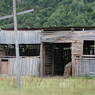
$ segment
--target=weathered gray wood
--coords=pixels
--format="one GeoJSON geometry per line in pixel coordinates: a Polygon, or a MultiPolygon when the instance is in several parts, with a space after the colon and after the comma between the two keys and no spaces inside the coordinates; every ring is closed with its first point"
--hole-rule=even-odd
{"type": "Polygon", "coordinates": [[[40,67],[40,76],[43,76],[43,63],[44,65],[43,60],[43,54],[44,50],[43,43],[41,43],[40,48],[40,64],[41,62],[40,67]]]}
{"type": "Polygon", "coordinates": [[[17,87],[20,88],[21,87],[21,83],[20,72],[19,74],[20,70],[19,63],[20,63],[19,56],[19,48],[18,39],[18,35],[19,31],[17,29],[17,22],[16,9],[16,0],[13,0],[13,15],[14,27],[15,37],[16,35],[15,42],[15,47],[16,55],[16,59],[17,67],[16,65],[17,69],[17,74],[16,75],[17,81],[16,79],[17,83],[17,87]]]}
{"type": "Polygon", "coordinates": [[[76,76],[80,76],[89,75],[95,76],[95,58],[91,59],[93,58],[80,58],[78,59],[77,57],[76,62],[76,71],[75,69],[76,76]]]}
{"type": "Polygon", "coordinates": [[[74,32],[70,31],[58,31],[48,32],[47,30],[47,33],[44,33],[43,31],[42,36],[42,41],[45,42],[60,42],[58,41],[62,42],[61,41],[65,42],[66,40],[72,42],[79,40],[81,41],[84,40],[91,40],[95,39],[95,30],[87,30],[83,31],[72,31],[74,32]]]}
{"type": "MultiPolygon", "coordinates": [[[[19,68],[20,68],[20,70],[19,73],[21,76],[39,76],[40,75],[40,69],[39,70],[41,64],[40,64],[40,57],[38,56],[37,57],[23,57],[24,58],[20,57],[19,68]]],[[[0,58],[0,60],[2,59],[7,59],[10,66],[10,72],[8,72],[8,74],[9,76],[16,76],[18,71],[18,64],[17,65],[16,58],[0,58]]],[[[2,62],[0,61],[0,62],[2,62]]]]}
{"type": "MultiPolygon", "coordinates": [[[[89,68],[93,66],[92,65],[91,63],[87,64],[86,63],[86,59],[88,62],[89,58],[87,58],[81,61],[76,60],[76,57],[78,56],[82,57],[80,56],[83,56],[83,44],[84,40],[95,40],[95,30],[84,30],[83,28],[83,31],[73,31],[75,30],[71,31],[55,31],[49,32],[51,31],[47,31],[44,33],[45,32],[40,33],[42,34],[42,42],[55,43],[72,43],[72,48],[71,46],[72,54],[72,74],[73,76],[77,75],[81,75],[81,74],[83,75],[87,73],[88,75],[88,72],[91,73],[93,72],[89,71],[91,69],[89,68]],[[78,64],[76,66],[76,61],[80,64],[78,64]]],[[[43,57],[44,61],[45,60],[47,59],[43,57]]],[[[91,60],[94,58],[89,59],[91,60]]]]}
{"type": "MultiPolygon", "coordinates": [[[[40,44],[41,42],[41,38],[40,40],[41,37],[41,33],[40,35],[41,31],[42,30],[33,30],[35,31],[31,30],[26,30],[28,31],[23,30],[21,31],[19,31],[18,34],[18,43],[21,44],[40,44]]],[[[3,30],[1,30],[0,33],[0,44],[14,44],[15,42],[15,36],[16,38],[14,31],[9,30],[11,31],[3,30]]]]}
{"type": "MultiPolygon", "coordinates": [[[[15,15],[20,15],[32,12],[35,10],[33,9],[29,9],[31,10],[21,11],[23,12],[19,12],[15,15]]],[[[10,18],[14,17],[12,16],[14,15],[10,15],[1,17],[0,16],[0,20],[4,20],[10,18]]]]}

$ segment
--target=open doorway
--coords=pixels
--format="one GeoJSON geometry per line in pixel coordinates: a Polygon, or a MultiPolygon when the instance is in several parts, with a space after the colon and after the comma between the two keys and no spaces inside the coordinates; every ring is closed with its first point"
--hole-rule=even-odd
{"type": "Polygon", "coordinates": [[[46,75],[53,76],[63,76],[64,75],[64,71],[66,64],[69,64],[67,63],[71,62],[71,43],[44,43],[45,50],[44,63],[44,75],[48,76],[46,75]]]}

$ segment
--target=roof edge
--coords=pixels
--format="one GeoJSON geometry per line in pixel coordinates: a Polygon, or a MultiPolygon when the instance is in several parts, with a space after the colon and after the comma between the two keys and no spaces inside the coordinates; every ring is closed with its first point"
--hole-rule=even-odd
{"type": "MultiPolygon", "coordinates": [[[[18,30],[37,30],[50,31],[60,31],[65,30],[63,31],[68,30],[66,31],[71,30],[77,30],[75,31],[84,30],[82,29],[87,30],[95,30],[95,27],[89,27],[91,26],[87,27],[53,27],[39,28],[18,28],[18,30]]],[[[12,28],[2,28],[2,30],[15,30],[12,28]]]]}

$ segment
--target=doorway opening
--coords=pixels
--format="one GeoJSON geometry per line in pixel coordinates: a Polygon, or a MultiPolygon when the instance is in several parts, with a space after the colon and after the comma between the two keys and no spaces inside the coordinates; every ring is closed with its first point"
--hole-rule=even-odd
{"type": "Polygon", "coordinates": [[[45,52],[44,59],[44,75],[47,76],[63,76],[64,74],[64,72],[66,64],[69,64],[67,63],[71,62],[71,43],[44,43],[45,52]]]}

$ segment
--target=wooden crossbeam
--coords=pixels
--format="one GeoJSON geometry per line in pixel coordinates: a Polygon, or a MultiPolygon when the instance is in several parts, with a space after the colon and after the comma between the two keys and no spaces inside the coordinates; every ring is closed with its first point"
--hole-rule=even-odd
{"type": "MultiPolygon", "coordinates": [[[[31,10],[27,10],[20,12],[16,13],[16,15],[20,15],[29,13],[34,11],[34,9],[29,9],[31,10]]],[[[10,18],[14,17],[13,16],[13,13],[12,15],[4,16],[0,17],[0,20],[4,20],[10,18]]]]}
{"type": "Polygon", "coordinates": [[[19,48],[18,39],[18,35],[17,22],[17,15],[20,15],[32,12],[35,10],[33,9],[27,10],[20,12],[17,13],[16,10],[16,0],[13,0],[13,14],[11,15],[0,17],[0,20],[4,20],[10,18],[14,17],[13,18],[14,22],[14,30],[16,37],[15,42],[16,56],[17,67],[18,71],[17,69],[17,76],[16,74],[17,80],[17,87],[20,88],[21,86],[21,79],[20,72],[19,61],[20,63],[19,56],[19,48]]]}

